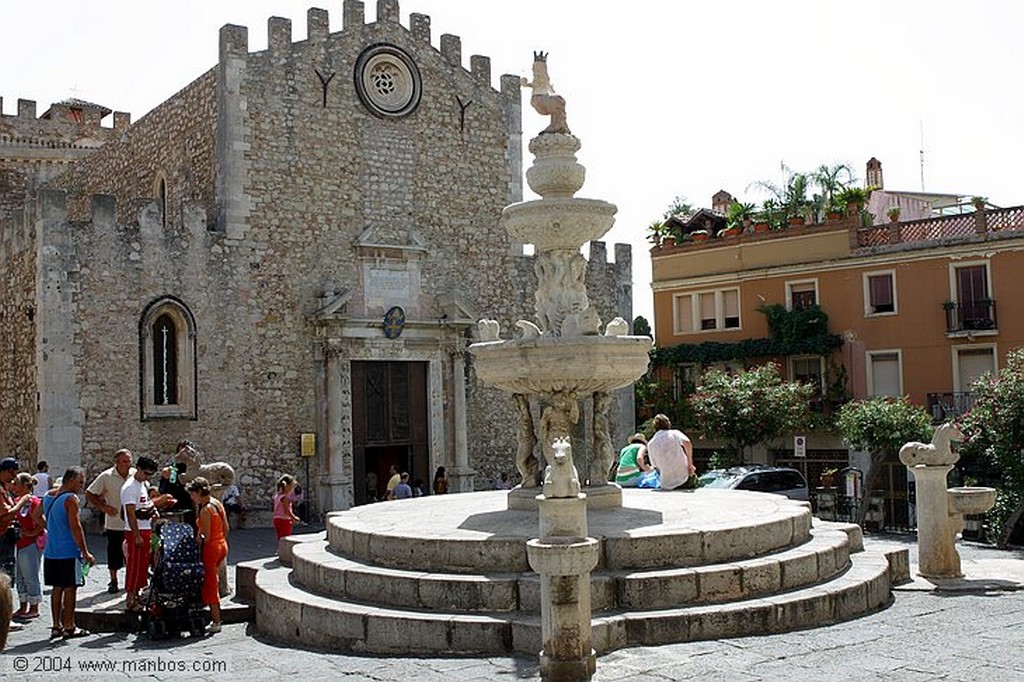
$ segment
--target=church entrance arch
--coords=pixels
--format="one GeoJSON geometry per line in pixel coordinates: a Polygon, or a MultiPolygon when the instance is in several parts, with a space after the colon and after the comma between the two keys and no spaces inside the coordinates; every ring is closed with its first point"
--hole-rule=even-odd
{"type": "Polygon", "coordinates": [[[409,472],[411,484],[419,479],[429,482],[431,478],[429,454],[430,450],[427,379],[429,363],[416,361],[353,361],[351,367],[353,462],[353,489],[355,505],[384,499],[391,464],[400,472],[409,472]]]}

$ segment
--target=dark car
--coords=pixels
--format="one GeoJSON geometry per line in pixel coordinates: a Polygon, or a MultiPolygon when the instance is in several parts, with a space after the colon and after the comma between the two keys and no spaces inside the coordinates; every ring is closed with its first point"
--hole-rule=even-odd
{"type": "Polygon", "coordinates": [[[698,487],[745,490],[780,494],[790,499],[808,501],[808,487],[805,479],[799,471],[790,468],[757,466],[751,466],[709,471],[698,478],[698,487]]]}

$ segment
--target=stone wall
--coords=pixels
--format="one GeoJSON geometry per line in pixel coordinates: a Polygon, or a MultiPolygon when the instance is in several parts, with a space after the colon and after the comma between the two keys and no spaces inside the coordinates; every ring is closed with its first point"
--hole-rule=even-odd
{"type": "Polygon", "coordinates": [[[36,393],[35,372],[35,319],[37,311],[35,296],[36,265],[34,245],[35,235],[33,223],[26,220],[23,212],[19,211],[0,220],[0,416],[0,456],[15,455],[22,459],[31,459],[35,452],[35,397],[36,393]]]}
{"type": "Polygon", "coordinates": [[[73,220],[89,219],[91,197],[100,193],[118,197],[117,218],[121,223],[135,221],[135,210],[144,202],[156,197],[158,178],[163,177],[167,188],[166,222],[179,224],[183,221],[182,211],[186,203],[201,207],[211,217],[214,207],[214,125],[216,113],[216,73],[211,69],[141,118],[126,131],[103,146],[102,150],[77,163],[73,170],[46,184],[50,188],[68,191],[68,211],[73,220]]]}

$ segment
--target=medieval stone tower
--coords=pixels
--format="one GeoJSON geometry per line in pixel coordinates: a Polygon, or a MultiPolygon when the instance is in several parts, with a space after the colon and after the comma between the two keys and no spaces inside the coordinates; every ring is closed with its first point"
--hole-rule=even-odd
{"type": "MultiPolygon", "coordinates": [[[[532,314],[533,262],[497,225],[502,207],[521,198],[521,96],[518,76],[503,76],[494,88],[488,58],[474,55],[464,69],[459,37],[446,34],[433,46],[430,17],[414,13],[404,27],[396,0],[378,0],[375,20],[367,24],[362,1],[345,0],[342,27],[332,32],[327,11],[309,9],[305,40],[293,41],[291,21],[271,17],[267,50],[250,53],[246,27],[222,27],[219,63],[131,126],[123,116],[63,172],[29,179],[11,193],[3,234],[3,286],[3,320],[17,318],[17,331],[0,336],[5,358],[0,394],[7,400],[0,444],[28,461],[46,457],[55,468],[82,461],[96,471],[118,446],[166,459],[177,440],[190,437],[210,459],[228,460],[239,472],[245,496],[260,499],[283,472],[297,473],[320,511],[366,502],[381,492],[390,463],[428,482],[437,466],[445,466],[458,491],[483,486],[501,471],[513,472],[515,412],[511,398],[479,386],[465,351],[479,311],[495,312],[505,328],[532,314]],[[300,434],[316,436],[311,458],[300,457],[300,434]]],[[[592,244],[588,282],[602,318],[631,317],[630,248],[616,244],[616,263],[607,263],[603,243],[592,244]]],[[[620,435],[632,428],[632,406],[619,405],[620,435]]]]}

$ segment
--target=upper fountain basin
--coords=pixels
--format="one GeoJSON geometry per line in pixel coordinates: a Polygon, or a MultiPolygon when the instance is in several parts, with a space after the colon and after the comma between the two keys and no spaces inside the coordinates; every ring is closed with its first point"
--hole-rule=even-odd
{"type": "Polygon", "coordinates": [[[486,342],[471,344],[470,349],[476,359],[474,366],[477,375],[484,383],[513,393],[530,394],[566,391],[587,394],[600,391],[609,391],[629,385],[647,371],[652,340],[646,336],[582,336],[570,338],[543,336],[536,338],[486,342]]]}
{"type": "Polygon", "coordinates": [[[615,205],[601,200],[577,198],[551,198],[511,204],[502,211],[501,223],[513,239],[519,242],[533,244],[538,251],[546,251],[562,249],[577,250],[584,244],[601,238],[611,229],[617,209],[615,205]]]}

